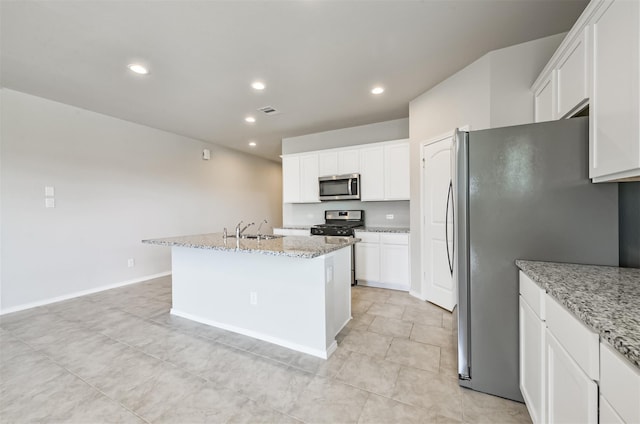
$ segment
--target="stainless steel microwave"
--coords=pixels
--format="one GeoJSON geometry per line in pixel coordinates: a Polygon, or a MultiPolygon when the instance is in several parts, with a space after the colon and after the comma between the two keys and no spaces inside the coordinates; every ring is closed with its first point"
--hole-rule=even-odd
{"type": "Polygon", "coordinates": [[[360,199],[360,174],[344,174],[346,175],[327,176],[319,178],[319,198],[321,201],[342,200],[356,200],[360,199]]]}

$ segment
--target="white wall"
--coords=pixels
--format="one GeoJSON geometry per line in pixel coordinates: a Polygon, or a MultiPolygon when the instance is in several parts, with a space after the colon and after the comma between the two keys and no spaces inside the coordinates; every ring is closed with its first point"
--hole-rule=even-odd
{"type": "Polygon", "coordinates": [[[534,104],[530,90],[524,89],[531,86],[564,38],[567,33],[562,33],[489,53],[491,70],[490,75],[490,128],[495,128],[529,123],[533,122],[534,110],[534,104]]]}
{"type": "Polygon", "coordinates": [[[1,309],[4,313],[51,300],[138,279],[170,270],[170,249],[158,246],[142,245],[141,239],[186,234],[221,231],[224,226],[232,227],[240,220],[257,222],[265,217],[275,226],[281,226],[282,206],[280,164],[192,139],[3,88],[1,119],[1,205],[2,227],[1,309]],[[56,207],[51,210],[44,207],[44,186],[54,186],[56,207]],[[203,147],[211,150],[211,161],[202,161],[201,155],[203,147]],[[127,268],[127,258],[135,258],[135,267],[127,268]]]}
{"type": "Polygon", "coordinates": [[[425,142],[447,133],[452,133],[455,128],[468,125],[471,130],[475,130],[528,123],[533,122],[533,98],[530,88],[538,74],[546,64],[566,34],[559,34],[491,52],[476,61],[410,102],[410,123],[411,161],[410,168],[412,201],[410,207],[411,233],[411,291],[423,297],[421,282],[424,269],[422,265],[421,235],[423,231],[421,215],[421,145],[425,142]]]}
{"type": "Polygon", "coordinates": [[[287,138],[282,139],[282,154],[290,154],[311,151],[334,148],[408,138],[409,136],[409,118],[402,118],[394,120],[328,131],[287,138]]]}

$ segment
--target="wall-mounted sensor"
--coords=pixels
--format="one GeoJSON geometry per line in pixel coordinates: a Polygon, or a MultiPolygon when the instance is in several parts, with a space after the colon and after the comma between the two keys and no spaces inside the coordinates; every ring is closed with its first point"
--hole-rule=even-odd
{"type": "Polygon", "coordinates": [[[208,149],[203,149],[202,155],[202,159],[205,160],[210,160],[210,150],[208,149]]]}

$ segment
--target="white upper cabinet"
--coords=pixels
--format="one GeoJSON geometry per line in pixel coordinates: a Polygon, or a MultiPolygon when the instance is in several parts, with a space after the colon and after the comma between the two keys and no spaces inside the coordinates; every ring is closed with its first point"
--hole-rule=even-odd
{"type": "Polygon", "coordinates": [[[384,177],[385,191],[385,200],[408,200],[410,195],[409,168],[409,142],[404,143],[391,144],[384,147],[385,151],[384,157],[386,162],[384,164],[385,168],[384,177]]]}
{"type": "Polygon", "coordinates": [[[319,196],[318,192],[319,188],[318,179],[318,154],[291,155],[283,156],[282,161],[283,183],[283,203],[310,203],[319,202],[319,196]]]}
{"type": "Polygon", "coordinates": [[[300,201],[300,160],[299,156],[283,156],[282,161],[283,187],[283,203],[296,203],[300,201]]]}
{"type": "Polygon", "coordinates": [[[338,174],[347,174],[358,173],[360,172],[359,153],[359,149],[349,149],[347,150],[342,150],[338,151],[338,174]]]}
{"type": "Polygon", "coordinates": [[[319,152],[319,176],[327,176],[360,173],[359,158],[359,149],[356,148],[352,149],[335,149],[319,152]]]}
{"type": "Polygon", "coordinates": [[[318,177],[325,176],[359,173],[361,177],[361,201],[409,200],[409,140],[397,140],[395,141],[366,144],[348,148],[330,149],[300,154],[283,155],[282,163],[283,175],[283,203],[308,203],[319,202],[319,188],[318,177]]]}
{"type": "Polygon", "coordinates": [[[364,148],[360,151],[361,201],[409,200],[410,193],[409,174],[409,140],[399,140],[394,142],[378,143],[370,147],[364,148]]]}
{"type": "Polygon", "coordinates": [[[593,182],[601,182],[631,180],[640,181],[640,2],[636,0],[592,0],[535,82],[532,87],[534,96],[535,122],[573,117],[588,105],[590,118],[589,145],[590,164],[589,175],[593,182]]]}
{"type": "Polygon", "coordinates": [[[549,121],[555,119],[554,100],[554,77],[555,73],[551,72],[545,79],[540,82],[539,87],[534,87],[534,108],[535,112],[534,121],[539,122],[549,121]]]}
{"type": "Polygon", "coordinates": [[[375,147],[364,148],[360,151],[361,197],[361,201],[367,201],[384,200],[384,147],[379,145],[375,147]]]}
{"type": "Polygon", "coordinates": [[[557,91],[557,118],[561,118],[571,116],[583,109],[588,102],[589,95],[588,91],[589,76],[587,58],[587,47],[589,31],[587,26],[575,39],[562,54],[556,71],[557,91]]]}
{"type": "Polygon", "coordinates": [[[300,157],[300,202],[307,203],[319,202],[318,161],[318,154],[310,154],[308,155],[304,155],[300,157]]]}
{"type": "Polygon", "coordinates": [[[593,21],[593,81],[591,89],[592,100],[590,130],[590,176],[595,182],[608,181],[629,178],[640,179],[640,110],[639,106],[640,88],[640,1],[617,0],[607,2],[596,14],[593,21]]]}
{"type": "Polygon", "coordinates": [[[338,169],[338,151],[327,151],[329,152],[319,153],[319,176],[330,176],[339,174],[338,169]]]}

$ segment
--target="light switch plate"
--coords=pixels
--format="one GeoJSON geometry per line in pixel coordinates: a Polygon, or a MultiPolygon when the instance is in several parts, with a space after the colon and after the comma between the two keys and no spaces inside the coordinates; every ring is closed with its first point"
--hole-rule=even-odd
{"type": "Polygon", "coordinates": [[[53,197],[55,196],[54,191],[54,187],[52,186],[45,186],[45,196],[48,197],[53,197]]]}
{"type": "Polygon", "coordinates": [[[45,207],[48,208],[55,208],[55,199],[53,198],[45,198],[45,207]]]}

